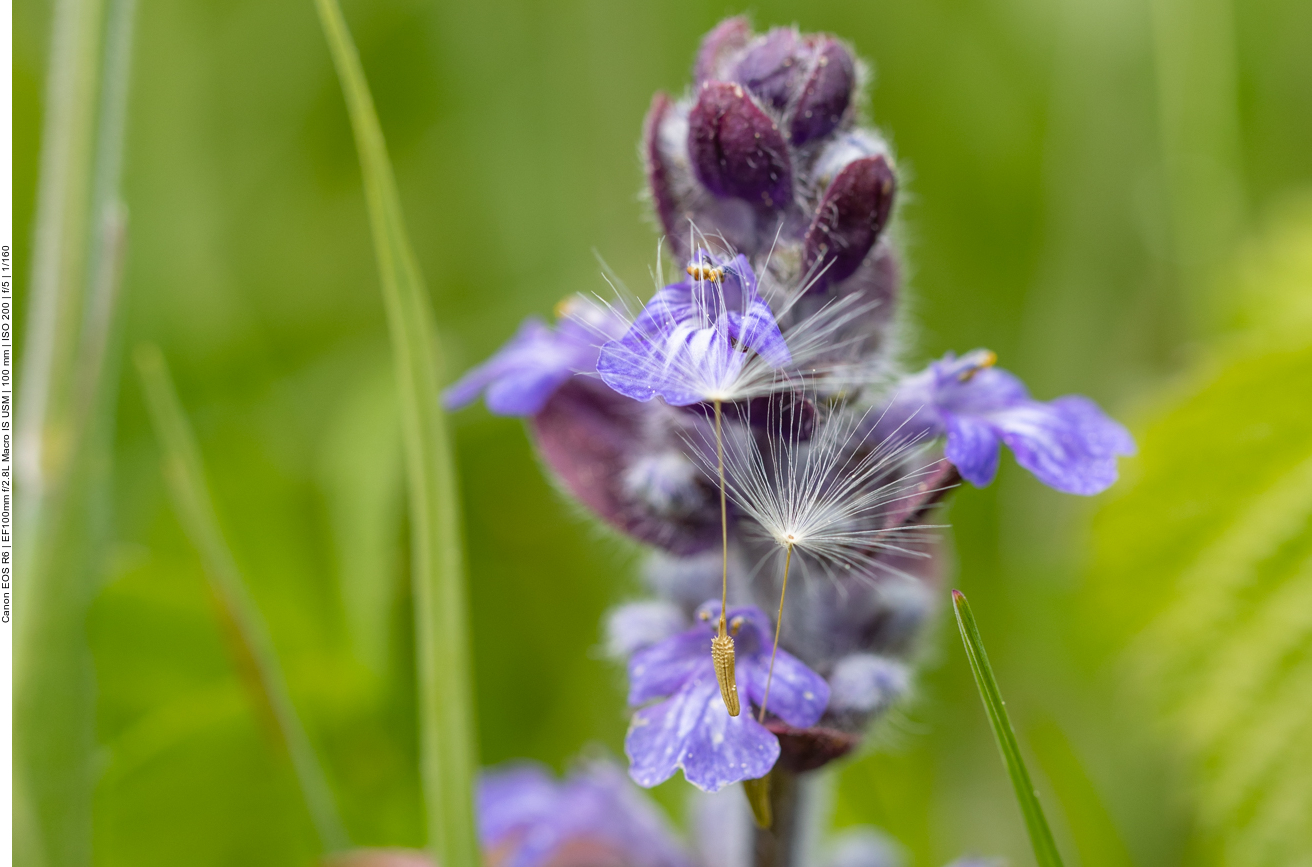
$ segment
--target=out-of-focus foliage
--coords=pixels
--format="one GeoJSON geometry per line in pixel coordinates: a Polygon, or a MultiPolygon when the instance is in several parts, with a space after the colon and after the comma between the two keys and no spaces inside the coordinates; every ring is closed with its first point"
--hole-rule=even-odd
{"type": "Polygon", "coordinates": [[[1204,368],[1191,376],[1188,391],[1144,431],[1139,476],[1099,517],[1096,528],[1099,616],[1129,632],[1149,621],[1124,660],[1136,699],[1161,708],[1168,740],[1187,760],[1202,829],[1216,863],[1241,867],[1308,864],[1312,854],[1312,535],[1312,306],[1312,206],[1289,207],[1244,253],[1236,277],[1225,285],[1233,291],[1242,328],[1204,368]]]}
{"type": "MultiPolygon", "coordinates": [[[[125,183],[132,224],[125,282],[128,339],[157,341],[169,358],[206,459],[221,526],[272,634],[294,697],[356,843],[421,844],[407,550],[395,417],[389,417],[386,332],[350,126],[310,0],[139,0],[125,183]]],[[[1229,315],[1212,283],[1221,266],[1182,265],[1176,235],[1181,152],[1227,161],[1216,170],[1239,189],[1216,224],[1236,227],[1205,252],[1225,264],[1255,218],[1312,181],[1312,6],[1303,1],[929,0],[920,3],[768,0],[751,6],[757,22],[838,32],[876,67],[868,109],[891,138],[910,181],[903,222],[918,359],[988,345],[1043,398],[1083,391],[1127,421],[1157,416],[1161,377],[1196,361],[1220,371],[1207,329],[1229,315]],[[1210,64],[1218,43],[1234,58],[1218,77],[1210,64]]],[[[645,285],[656,242],[641,201],[636,141],[652,91],[684,86],[698,37],[730,10],[723,3],[356,0],[345,4],[388,141],[415,250],[429,283],[451,375],[488,355],[527,314],[545,314],[566,292],[604,290],[594,250],[635,288],[645,285]]],[[[169,508],[139,390],[122,381],[114,465],[115,548],[88,625],[96,666],[102,770],[95,801],[97,865],[308,865],[317,845],[288,761],[230,664],[198,561],[169,508]]],[[[1107,616],[1089,625],[1083,567],[1087,503],[1052,493],[1007,465],[993,489],[959,491],[951,511],[960,585],[988,630],[990,658],[1068,865],[1184,864],[1212,838],[1193,834],[1194,809],[1145,700],[1125,701],[1111,663],[1168,602],[1173,580],[1203,549],[1163,551],[1174,560],[1133,582],[1096,572],[1107,616]]],[[[455,419],[470,570],[481,759],[490,764],[521,755],[559,765],[591,742],[618,752],[624,727],[621,675],[595,654],[600,613],[635,586],[628,550],[578,518],[544,480],[518,423],[471,409],[455,419]]],[[[930,650],[918,697],[875,750],[840,771],[835,822],[883,824],[923,867],[972,851],[1029,863],[1024,831],[963,657],[950,631],[930,650]]],[[[15,3],[15,216],[21,318],[49,22],[47,1],[15,3]]],[[[1143,477],[1179,445],[1150,434],[1142,443],[1143,477]]],[[[1169,516],[1148,503],[1141,539],[1169,516]]],[[[677,810],[679,788],[659,793],[677,810]]]]}

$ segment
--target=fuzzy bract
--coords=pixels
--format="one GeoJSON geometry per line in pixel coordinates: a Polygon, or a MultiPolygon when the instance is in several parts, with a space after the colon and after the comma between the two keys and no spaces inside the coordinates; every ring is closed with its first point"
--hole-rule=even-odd
{"type": "Polygon", "coordinates": [[[623,864],[627,867],[691,867],[691,861],[674,839],[662,818],[612,764],[598,761],[585,764],[561,782],[556,780],[543,767],[528,763],[485,774],[479,782],[477,799],[480,841],[489,867],[543,867],[567,864],[623,864]]]}
{"type": "MultiPolygon", "coordinates": [[[[631,763],[629,775],[644,788],[658,785],[682,767],[686,780],[708,792],[742,780],[759,778],[769,772],[781,753],[777,737],[760,724],[747,705],[758,705],[763,700],[770,659],[772,630],[769,618],[758,607],[731,607],[726,614],[735,640],[738,695],[747,698],[741,715],[730,717],[721,699],[711,656],[711,642],[719,615],[719,603],[712,600],[698,609],[699,625],[634,654],[629,663],[629,704],[636,707],[660,698],[658,702],[636,710],[624,746],[631,763]]],[[[799,729],[817,724],[830,698],[826,681],[791,654],[781,649],[775,661],[768,712],[799,729]]]]}
{"type": "Polygon", "coordinates": [[[1048,486],[1068,493],[1090,495],[1103,491],[1117,479],[1117,456],[1135,454],[1135,444],[1127,429],[1107,416],[1091,399],[1072,394],[1049,402],[1034,401],[1018,377],[992,366],[995,356],[987,350],[976,350],[959,358],[951,353],[903,381],[884,421],[946,437],[945,457],[957,467],[961,476],[980,488],[989,484],[997,473],[1001,444],[1009,446],[1019,464],[1048,486]]]}

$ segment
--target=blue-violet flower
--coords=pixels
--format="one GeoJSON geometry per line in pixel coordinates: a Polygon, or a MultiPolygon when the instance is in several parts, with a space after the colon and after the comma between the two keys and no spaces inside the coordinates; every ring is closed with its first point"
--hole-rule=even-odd
{"type": "Polygon", "coordinates": [[[489,411],[497,415],[530,416],[540,411],[549,398],[576,373],[594,373],[601,344],[622,332],[622,324],[608,311],[579,296],[570,296],[558,306],[559,322],[554,330],[535,318],[526,319],[512,338],[486,362],[470,370],[444,393],[443,402],[448,409],[456,409],[471,403],[482,393],[489,411]]]}
{"type": "Polygon", "coordinates": [[[692,867],[689,859],[675,841],[662,817],[632,786],[614,765],[598,761],[586,763],[559,783],[543,767],[528,763],[485,774],[478,785],[478,816],[480,841],[489,867],[548,867],[579,864],[622,864],[628,867],[692,867]]]}
{"type": "Polygon", "coordinates": [[[774,380],[773,371],[791,362],[791,355],[770,308],[759,293],[755,274],[744,255],[720,262],[701,250],[688,267],[689,279],[663,287],[645,306],[622,337],[603,345],[596,368],[610,388],[632,399],[646,402],[659,394],[671,406],[685,406],[707,401],[730,401],[753,395],[753,389],[774,380]]]}
{"type": "Polygon", "coordinates": [[[897,396],[884,417],[884,424],[902,424],[910,417],[909,428],[919,428],[935,435],[946,435],[945,456],[968,481],[981,488],[994,480],[999,464],[1000,444],[1004,443],[1013,451],[1018,463],[1049,487],[1072,494],[1092,495],[1107,489],[1117,478],[1117,456],[1135,454],[1135,443],[1126,429],[1106,415],[1092,400],[1073,394],[1044,403],[1032,399],[1023,383],[1009,372],[993,367],[996,355],[982,348],[958,358],[951,353],[901,382],[897,396]]]}
{"type": "MultiPolygon", "coordinates": [[[[629,664],[629,704],[636,707],[656,698],[663,701],[635,711],[624,747],[631,762],[629,774],[640,786],[651,787],[668,779],[681,767],[687,781],[708,792],[736,782],[762,777],[771,770],[781,753],[778,739],[747,710],[731,718],[721,700],[710,651],[720,612],[718,600],[700,606],[697,626],[635,653],[629,664]]],[[[768,710],[791,726],[803,728],[815,725],[824,713],[830,694],[825,680],[782,648],[775,661],[768,710]]],[[[737,692],[758,707],[763,699],[770,662],[772,628],[770,619],[757,607],[731,607],[726,614],[735,638],[737,692]]]]}

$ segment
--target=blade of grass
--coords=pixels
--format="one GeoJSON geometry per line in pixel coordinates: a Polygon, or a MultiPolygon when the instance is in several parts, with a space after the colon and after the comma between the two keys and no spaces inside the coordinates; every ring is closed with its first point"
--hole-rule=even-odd
{"type": "Polygon", "coordinates": [[[953,602],[957,621],[971,669],[1006,768],[1013,785],[1037,862],[1042,867],[1061,867],[1062,861],[1022,756],[999,689],[966,597],[959,591],[953,590],[953,602]]]}
{"type": "Polygon", "coordinates": [[[163,472],[181,525],[200,554],[207,579],[225,617],[255,671],[255,685],[274,718],[289,753],[308,808],[326,852],[342,850],[349,846],[329,784],[294,706],[269,633],[221,533],[206,483],[199,449],[169,375],[162,353],[152,345],[141,345],[134,354],[152,424],[163,449],[163,472]]]}
{"type": "Polygon", "coordinates": [[[390,161],[360,60],[336,0],[316,0],[317,9],[343,90],[358,149],[394,356],[405,447],[410,507],[423,780],[431,854],[442,867],[476,867],[480,862],[473,815],[472,781],[477,760],[468,639],[467,613],[454,468],[439,401],[438,349],[425,288],[408,239],[390,161]]]}
{"type": "Polygon", "coordinates": [[[118,200],[135,0],[60,0],[54,11],[31,278],[18,417],[18,522],[24,537],[16,567],[24,616],[16,621],[14,674],[16,859],[24,864],[83,865],[91,863],[91,794],[94,784],[95,688],[84,620],[104,567],[104,554],[111,531],[111,463],[118,366],[119,291],[126,248],[126,210],[118,200]]]}

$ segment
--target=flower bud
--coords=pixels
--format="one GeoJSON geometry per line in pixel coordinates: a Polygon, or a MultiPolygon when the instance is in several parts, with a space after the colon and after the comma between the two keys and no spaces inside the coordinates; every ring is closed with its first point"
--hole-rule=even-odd
{"type": "Polygon", "coordinates": [[[694,67],[695,82],[699,85],[707,81],[725,78],[725,68],[732,55],[746,47],[752,35],[751,24],[745,16],[736,16],[722,21],[703,38],[694,67]]]}
{"type": "Polygon", "coordinates": [[[843,657],[836,662],[829,679],[831,689],[830,710],[835,713],[852,713],[865,716],[883,712],[907,692],[910,678],[906,665],[888,657],[867,653],[857,653],[843,657]]]}
{"type": "Polygon", "coordinates": [[[854,60],[849,51],[837,41],[826,37],[816,53],[816,57],[796,105],[789,131],[790,139],[794,145],[799,146],[826,136],[839,126],[848,108],[856,80],[854,60]]]}
{"type": "Polygon", "coordinates": [[[689,114],[688,153],[697,178],[715,196],[741,199],[775,210],[784,208],[792,199],[792,171],[786,143],[776,123],[752,101],[742,86],[723,82],[708,82],[702,86],[697,102],[689,114]]]}
{"type": "Polygon", "coordinates": [[[689,623],[684,613],[675,603],[658,600],[651,600],[631,603],[618,607],[607,614],[605,622],[605,646],[608,657],[625,660],[637,651],[660,642],[685,629],[689,623]]]}
{"type": "Polygon", "coordinates": [[[740,83],[766,106],[780,112],[784,111],[805,79],[809,57],[809,49],[794,28],[776,28],[760,39],[747,50],[734,68],[732,80],[740,83]]]}
{"type": "Polygon", "coordinates": [[[803,241],[803,265],[805,273],[814,277],[813,291],[819,291],[852,275],[870,251],[887,221],[893,204],[896,181],[891,167],[883,155],[855,159],[838,174],[826,191],[803,241]]]}

